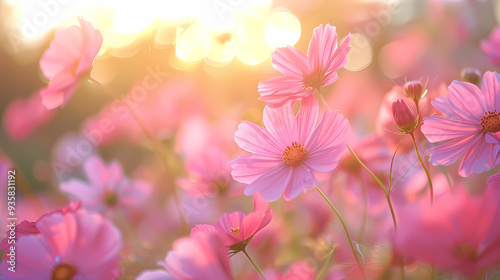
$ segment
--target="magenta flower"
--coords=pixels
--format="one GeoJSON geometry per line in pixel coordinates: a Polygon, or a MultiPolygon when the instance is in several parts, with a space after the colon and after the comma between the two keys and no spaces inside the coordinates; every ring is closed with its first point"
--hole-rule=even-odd
{"type": "Polygon", "coordinates": [[[481,43],[481,48],[486,55],[488,56],[489,60],[491,63],[496,65],[500,65],[500,26],[497,26],[492,32],[490,36],[489,40],[483,40],[481,43]]]}
{"type": "Polygon", "coordinates": [[[464,155],[463,159],[459,168],[459,175],[466,177],[473,173],[478,173],[490,170],[495,166],[496,157],[494,152],[499,143],[500,135],[500,93],[499,74],[491,72],[486,72],[483,77],[481,89],[470,83],[455,81],[450,85],[447,97],[438,97],[431,104],[448,117],[435,116],[425,117],[422,131],[427,139],[437,145],[425,153],[431,155],[430,160],[434,165],[449,165],[455,162],[460,156],[464,155]]]}
{"type": "Polygon", "coordinates": [[[393,103],[392,108],[393,117],[396,124],[397,129],[402,133],[409,133],[413,132],[416,128],[418,124],[418,119],[411,107],[406,104],[403,99],[399,99],[393,103]]]}
{"type": "Polygon", "coordinates": [[[176,241],[173,246],[173,250],[168,253],[164,262],[158,263],[166,269],[166,271],[162,269],[156,270],[145,271],[136,278],[138,280],[166,280],[170,279],[185,280],[228,280],[232,279],[230,266],[227,252],[219,235],[212,233],[210,234],[199,234],[186,238],[182,238],[176,241]]]}
{"type": "Polygon", "coordinates": [[[84,162],[83,166],[88,182],[84,182],[77,179],[72,179],[60,185],[61,190],[70,196],[70,198],[82,200],[82,207],[103,213],[117,209],[125,210],[138,205],[144,201],[148,196],[152,189],[149,184],[139,181],[131,181],[124,176],[121,166],[118,162],[112,162],[108,165],[97,156],[92,156],[84,162]]]}
{"type": "Polygon", "coordinates": [[[83,76],[89,72],[98,53],[101,47],[103,39],[101,33],[93,27],[91,23],[79,18],[80,27],[76,26],[72,26],[57,33],[49,48],[44,54],[40,62],[40,67],[44,75],[50,80],[49,85],[40,91],[43,101],[44,106],[49,110],[60,106],[64,106],[75,91],[79,81],[83,76]]]}
{"type": "Polygon", "coordinates": [[[464,188],[454,188],[454,193],[449,192],[436,197],[433,207],[428,202],[422,202],[417,205],[411,205],[399,212],[400,223],[394,239],[395,251],[408,259],[423,261],[436,265],[445,270],[452,269],[471,276],[500,262],[500,229],[499,225],[500,213],[498,197],[488,191],[477,197],[470,196],[464,188]]]}
{"type": "Polygon", "coordinates": [[[224,213],[215,226],[209,225],[197,225],[191,230],[191,235],[201,234],[216,233],[221,236],[221,239],[227,248],[236,253],[245,250],[245,248],[250,242],[254,235],[270,223],[273,215],[273,209],[268,209],[269,205],[259,193],[254,193],[254,212],[247,215],[241,212],[224,213]]]}
{"type": "Polygon", "coordinates": [[[347,62],[347,54],[351,47],[348,45],[353,35],[349,34],[338,47],[338,36],[336,32],[336,28],[327,24],[325,28],[321,25],[314,29],[313,35],[309,45],[307,56],[292,47],[278,48],[272,55],[272,63],[273,67],[284,75],[267,81],[261,82],[258,88],[261,95],[260,99],[266,102],[268,106],[274,108],[283,106],[293,101],[300,100],[305,97],[311,95],[317,90],[336,81],[338,76],[335,70],[344,66],[347,62]]]}
{"type": "Polygon", "coordinates": [[[118,264],[122,242],[121,234],[112,223],[104,219],[96,213],[88,213],[84,209],[64,214],[58,211],[40,218],[35,224],[40,233],[20,236],[16,243],[16,272],[8,271],[10,265],[5,261],[1,263],[1,272],[8,279],[89,279],[102,280],[117,279],[121,273],[118,264]]]}
{"type": "Polygon", "coordinates": [[[235,140],[238,145],[252,154],[242,156],[228,163],[233,169],[231,174],[236,181],[248,184],[244,192],[247,196],[259,192],[267,202],[279,199],[283,194],[286,200],[292,199],[307,189],[311,189],[318,181],[313,172],[329,172],[337,166],[341,155],[346,149],[346,140],[349,129],[349,123],[343,116],[336,111],[325,113],[316,128],[318,116],[318,103],[314,97],[310,96],[303,99],[299,113],[295,116],[293,110],[293,105],[289,104],[279,108],[265,107],[263,120],[267,130],[255,124],[244,121],[239,125],[238,130],[235,134],[235,140]]]}

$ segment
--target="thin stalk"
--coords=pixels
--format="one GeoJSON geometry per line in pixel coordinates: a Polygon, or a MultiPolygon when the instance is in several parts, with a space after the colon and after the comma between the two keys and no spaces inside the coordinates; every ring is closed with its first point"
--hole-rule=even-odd
{"type": "Polygon", "coordinates": [[[332,111],[324,98],[320,90],[320,88],[318,88],[314,94],[314,95],[318,100],[318,101],[324,105],[327,110],[331,112],[332,111]]]}
{"type": "Polygon", "coordinates": [[[358,162],[374,179],[377,183],[383,190],[385,194],[391,213],[392,216],[395,229],[397,229],[397,222],[395,212],[393,208],[392,202],[390,198],[390,193],[388,190],[376,175],[361,161],[350,147],[348,144],[347,147],[351,153],[358,162]]]}
{"type": "Polygon", "coordinates": [[[242,251],[247,257],[259,273],[262,277],[263,279],[267,280],[266,276],[264,274],[260,268],[258,266],[252,259],[248,254],[246,251],[247,250],[242,250],[242,251]]]}
{"type": "Polygon", "coordinates": [[[420,154],[413,132],[412,132],[408,134],[411,136],[414,146],[416,152],[419,160],[426,174],[429,184],[430,193],[431,199],[431,206],[433,203],[433,186],[429,171],[428,170],[423,161],[420,154]]]}
{"type": "Polygon", "coordinates": [[[337,216],[340,221],[345,232],[348,240],[349,245],[355,258],[356,262],[360,268],[361,271],[363,276],[363,279],[365,279],[364,271],[359,260],[358,256],[356,252],[350,235],[346,225],[342,217],[338,211],[331,202],[321,190],[316,186],[315,187],[315,188],[318,192],[324,199],[337,216]]]}
{"type": "MultiPolygon", "coordinates": [[[[141,118],[136,112],[127,102],[123,102],[127,107],[131,115],[140,127],[144,134],[148,139],[152,146],[155,153],[164,167],[168,174],[170,178],[173,178],[169,168],[169,165],[164,155],[162,146],[158,142],[148,127],[141,118]]],[[[173,189],[173,196],[178,208],[179,214],[183,223],[183,226],[188,230],[188,225],[187,218],[182,208],[179,196],[177,190],[176,186],[174,184],[173,189]]],[[[103,84],[91,77],[89,77],[89,81],[94,84],[98,85],[110,96],[118,101],[122,102],[122,99],[120,95],[116,93],[113,89],[103,84]]]]}
{"type": "Polygon", "coordinates": [[[387,193],[387,189],[385,186],[373,172],[362,162],[354,152],[348,144],[347,147],[353,156],[358,162],[373,178],[377,183],[383,190],[386,194],[387,193]]]}

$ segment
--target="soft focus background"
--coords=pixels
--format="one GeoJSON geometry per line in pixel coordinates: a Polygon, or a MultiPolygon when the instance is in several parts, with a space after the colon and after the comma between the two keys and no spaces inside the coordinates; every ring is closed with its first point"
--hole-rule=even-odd
{"type": "MultiPolygon", "coordinates": [[[[462,68],[473,67],[483,72],[498,70],[481,50],[480,44],[500,21],[500,1],[458,0],[386,0],[312,1],[286,0],[152,0],[136,1],[114,0],[2,0],[0,4],[0,115],[3,121],[0,136],[1,153],[19,170],[18,183],[20,200],[25,190],[37,196],[19,203],[18,215],[24,219],[35,220],[43,214],[67,204],[69,200],[58,188],[59,183],[74,177],[82,177],[80,163],[91,154],[98,153],[105,161],[118,160],[130,177],[148,181],[160,195],[152,198],[154,209],[133,214],[137,231],[125,246],[123,279],[132,279],[144,269],[153,268],[155,261],[162,259],[179,233],[169,234],[180,223],[169,200],[169,193],[156,190],[173,188],[177,179],[188,176],[184,166],[186,159],[216,142],[225,149],[230,159],[241,153],[232,139],[238,123],[243,119],[261,123],[264,102],[258,101],[257,83],[278,76],[271,64],[270,56],[275,48],[290,45],[305,53],[314,28],[329,23],[336,27],[340,38],[353,34],[347,65],[338,71],[339,79],[324,91],[328,103],[347,117],[360,137],[376,131],[375,120],[384,96],[396,85],[402,86],[406,79],[429,79],[428,89],[437,88],[459,78],[462,68]],[[77,23],[77,16],[82,16],[103,33],[104,43],[90,75],[123,96],[129,96],[130,105],[138,110],[157,138],[171,151],[171,174],[164,174],[142,132],[135,123],[118,120],[113,109],[113,99],[88,81],[81,81],[77,90],[66,106],[49,113],[26,111],[7,118],[5,112],[14,99],[31,96],[48,83],[39,68],[39,61],[57,31],[77,23]],[[116,128],[109,132],[96,132],[101,119],[111,119],[116,128]],[[92,136],[96,145],[79,145],[86,139],[90,141],[92,136]],[[40,121],[35,127],[28,127],[33,118],[40,121]],[[146,88],[144,80],[154,81],[154,86],[146,88]]],[[[235,211],[251,212],[251,199],[243,196],[229,198],[222,207],[205,211],[190,223],[215,223],[222,212],[235,211]]],[[[284,214],[276,224],[300,220],[300,216],[286,216],[296,204],[279,201],[272,205],[284,214]]],[[[292,253],[286,251],[277,262],[283,265],[295,256],[309,254],[299,250],[292,253]]],[[[293,232],[281,237],[294,244],[302,244],[293,232]]],[[[316,239],[305,247],[319,246],[316,239]]],[[[2,237],[6,229],[2,222],[0,233],[2,237]]]]}

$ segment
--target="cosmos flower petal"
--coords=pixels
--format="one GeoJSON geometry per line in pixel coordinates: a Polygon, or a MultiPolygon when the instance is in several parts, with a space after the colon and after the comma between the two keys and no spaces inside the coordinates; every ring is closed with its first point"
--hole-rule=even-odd
{"type": "Polygon", "coordinates": [[[311,88],[305,88],[303,84],[297,82],[296,78],[285,76],[281,76],[259,83],[258,90],[261,96],[259,99],[265,102],[269,107],[276,108],[287,105],[295,100],[299,100],[305,96],[309,95],[313,89],[311,88]]]}
{"type": "Polygon", "coordinates": [[[330,26],[328,23],[324,29],[322,24],[313,29],[313,35],[311,40],[309,44],[307,55],[312,65],[316,67],[321,65],[325,58],[327,59],[331,57],[337,46],[338,41],[338,37],[335,26],[330,26]]]}
{"type": "Polygon", "coordinates": [[[248,196],[252,195],[256,192],[260,193],[264,197],[266,201],[274,201],[278,199],[282,196],[286,189],[290,184],[293,177],[293,172],[292,168],[283,164],[278,165],[278,166],[271,168],[264,174],[248,185],[244,192],[248,196]]]}
{"type": "Polygon", "coordinates": [[[311,69],[308,58],[298,50],[292,47],[288,46],[283,48],[278,48],[273,52],[271,62],[274,68],[286,76],[292,77],[298,79],[303,79],[303,73],[310,73],[311,69]]]}
{"type": "Polygon", "coordinates": [[[158,269],[154,270],[146,270],[137,276],[136,280],[176,280],[179,279],[173,276],[165,270],[163,269],[158,269]]]}
{"type": "Polygon", "coordinates": [[[487,110],[485,103],[484,96],[476,85],[470,83],[455,81],[449,86],[449,92],[447,96],[448,102],[456,108],[460,108],[465,118],[476,121],[480,121],[484,114],[487,110]]]}
{"type": "Polygon", "coordinates": [[[282,149],[277,143],[279,143],[275,137],[271,133],[260,126],[247,121],[243,121],[238,127],[238,129],[235,134],[235,140],[238,145],[243,149],[249,152],[265,155],[272,157],[276,157],[276,153],[280,154],[282,149]]]}
{"type": "Polygon", "coordinates": [[[279,165],[284,161],[280,158],[270,158],[266,156],[262,156],[257,154],[248,154],[233,160],[228,163],[232,169],[231,174],[234,180],[239,182],[248,184],[254,181],[259,177],[268,172],[269,169],[279,165]]]}
{"type": "Polygon", "coordinates": [[[342,114],[338,114],[337,110],[330,112],[325,112],[322,119],[320,123],[313,133],[309,141],[306,145],[309,150],[309,157],[311,157],[317,152],[323,149],[326,149],[332,146],[340,145],[345,146],[345,141],[347,138],[350,131],[349,126],[348,120],[344,118],[342,114]]]}
{"type": "Polygon", "coordinates": [[[304,144],[308,142],[311,135],[314,130],[318,117],[319,109],[318,100],[311,95],[304,98],[303,97],[301,107],[297,116],[297,131],[298,135],[299,143],[304,144]]]}
{"type": "Polygon", "coordinates": [[[302,193],[306,190],[311,189],[316,185],[317,185],[318,181],[314,174],[306,165],[303,164],[293,168],[292,178],[290,181],[290,183],[285,191],[284,196],[285,200],[290,200],[296,197],[302,193]]]}
{"type": "Polygon", "coordinates": [[[279,108],[271,108],[267,106],[264,108],[263,119],[264,124],[267,129],[279,142],[279,147],[286,147],[292,143],[293,136],[297,133],[294,131],[296,128],[294,124],[295,122],[295,116],[292,104],[288,104],[283,106],[279,108]]]}
{"type": "Polygon", "coordinates": [[[432,164],[437,165],[445,165],[447,166],[453,163],[471,147],[475,143],[480,139],[482,135],[472,134],[461,138],[456,139],[432,148],[425,152],[426,155],[431,155],[429,160],[432,164]]]}
{"type": "Polygon", "coordinates": [[[486,72],[483,76],[481,90],[484,96],[489,111],[493,111],[495,110],[500,111],[500,95],[498,94],[500,91],[500,74],[493,72],[486,72]]]}
{"type": "Polygon", "coordinates": [[[494,166],[493,154],[494,144],[484,143],[484,139],[485,135],[481,135],[483,136],[475,143],[471,146],[465,155],[461,164],[459,168],[459,175],[464,177],[468,177],[472,172],[476,173],[480,173],[492,169],[494,166]]]}
{"type": "MultiPolygon", "coordinates": [[[[345,66],[347,62],[347,53],[350,51],[351,47],[349,44],[351,39],[353,38],[352,34],[348,34],[348,36],[342,41],[340,45],[335,51],[331,58],[333,60],[328,62],[329,68],[327,69],[327,73],[328,73],[337,69],[345,66]]],[[[324,83],[324,85],[328,85],[328,83],[324,83]]]]}
{"type": "Polygon", "coordinates": [[[432,116],[424,118],[424,123],[421,129],[424,134],[425,134],[427,139],[432,143],[444,141],[449,141],[458,138],[464,137],[471,134],[476,134],[480,131],[481,127],[476,123],[453,119],[441,117],[442,116],[432,116]]]}

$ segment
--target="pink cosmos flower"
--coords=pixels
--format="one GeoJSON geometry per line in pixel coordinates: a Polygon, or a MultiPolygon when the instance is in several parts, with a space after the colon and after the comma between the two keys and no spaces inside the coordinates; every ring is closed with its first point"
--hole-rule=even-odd
{"type": "Polygon", "coordinates": [[[17,141],[21,141],[25,139],[36,130],[51,120],[55,116],[55,112],[47,110],[42,103],[42,99],[38,92],[28,98],[17,98],[11,102],[4,113],[3,122],[6,131],[11,138],[17,141]]]}
{"type": "Polygon", "coordinates": [[[478,173],[490,170],[496,165],[494,151],[500,140],[500,93],[499,74],[491,72],[486,72],[483,77],[481,89],[471,83],[455,81],[448,87],[449,91],[446,98],[438,97],[431,104],[448,117],[432,116],[425,118],[421,129],[428,141],[435,143],[435,147],[427,150],[426,155],[431,155],[430,160],[434,165],[449,165],[455,162],[460,156],[464,156],[459,168],[459,174],[465,178],[473,172],[478,173]]]}
{"type": "Polygon", "coordinates": [[[311,95],[322,87],[331,84],[337,80],[338,76],[335,70],[344,66],[347,62],[347,54],[350,49],[349,42],[353,35],[349,34],[338,47],[338,36],[336,32],[336,28],[327,24],[325,28],[321,25],[314,29],[312,38],[309,45],[307,56],[292,47],[278,48],[272,55],[272,63],[273,67],[284,75],[267,81],[261,82],[258,88],[261,95],[260,99],[266,102],[268,106],[273,108],[280,107],[296,100],[300,100],[305,97],[311,95]]]}
{"type": "Polygon", "coordinates": [[[43,105],[49,110],[65,105],[75,90],[79,81],[85,74],[89,72],[98,53],[101,47],[103,39],[101,33],[93,27],[91,23],[79,18],[80,27],[75,25],[58,32],[56,35],[49,48],[44,54],[40,62],[40,67],[44,75],[50,80],[49,85],[40,91],[42,98],[43,105]]]}
{"type": "Polygon", "coordinates": [[[489,40],[483,40],[481,43],[481,48],[483,51],[488,56],[489,60],[492,64],[499,65],[500,63],[500,50],[499,52],[500,44],[500,26],[497,26],[492,32],[489,38],[489,40]]]}
{"type": "Polygon", "coordinates": [[[10,265],[5,261],[1,263],[1,272],[8,279],[89,279],[102,280],[117,279],[121,273],[118,264],[122,242],[121,234],[114,225],[96,213],[90,213],[83,210],[65,213],[57,212],[41,217],[35,224],[40,234],[22,235],[16,242],[16,272],[8,271],[10,265]]]}
{"type": "Polygon", "coordinates": [[[311,189],[317,182],[314,172],[329,172],[337,166],[341,155],[346,149],[345,143],[349,128],[349,123],[343,116],[336,111],[325,113],[317,127],[318,111],[318,103],[312,95],[303,99],[299,113],[295,116],[293,110],[293,105],[289,104],[279,108],[265,107],[263,120],[267,130],[255,124],[244,121],[239,125],[238,130],[235,134],[235,141],[242,148],[252,153],[238,158],[228,163],[233,169],[231,174],[236,181],[248,184],[244,192],[247,196],[259,192],[266,201],[275,201],[283,195],[286,200],[292,199],[307,189],[311,189]]]}
{"type": "Polygon", "coordinates": [[[417,116],[409,106],[401,99],[399,99],[393,103],[392,108],[393,117],[397,128],[400,132],[405,133],[410,133],[414,131],[418,125],[418,121],[417,116]]]}
{"type": "Polygon", "coordinates": [[[186,238],[182,238],[176,241],[173,246],[173,250],[168,253],[164,262],[158,263],[166,269],[166,271],[162,269],[142,272],[137,278],[137,280],[166,280],[170,279],[185,280],[226,280],[233,279],[231,275],[231,270],[228,257],[227,252],[219,235],[213,233],[209,234],[199,234],[186,238]]]}
{"type": "Polygon", "coordinates": [[[254,235],[268,225],[271,220],[273,215],[273,209],[268,209],[269,203],[264,201],[264,198],[258,193],[254,193],[254,212],[247,215],[241,212],[224,213],[215,226],[209,225],[197,225],[191,230],[191,235],[204,234],[214,232],[220,235],[225,246],[235,253],[245,250],[245,248],[250,242],[254,235]]]}
{"type": "Polygon", "coordinates": [[[231,169],[227,166],[228,158],[226,154],[221,149],[213,147],[195,157],[188,159],[186,163],[186,167],[188,174],[188,178],[182,178],[177,180],[177,184],[191,195],[194,196],[200,196],[231,194],[241,194],[244,185],[233,180],[231,176],[231,169]]]}
{"type": "Polygon", "coordinates": [[[455,188],[454,193],[448,192],[436,197],[435,201],[433,206],[423,201],[416,205],[410,205],[400,211],[400,223],[394,239],[395,251],[406,258],[429,262],[445,269],[453,269],[468,275],[472,275],[500,262],[500,230],[499,221],[500,215],[499,200],[488,191],[479,196],[471,197],[464,188],[455,188]]]}
{"type": "MultiPolygon", "coordinates": [[[[48,215],[55,213],[60,213],[64,214],[75,211],[79,209],[81,204],[80,201],[75,202],[71,200],[69,205],[60,209],[53,211],[47,214],[42,215],[36,222],[32,222],[25,220],[20,223],[16,225],[16,231],[15,240],[22,236],[35,234],[36,235],[40,233],[35,224],[42,218],[48,215]]],[[[9,247],[12,242],[10,236],[10,229],[8,229],[6,233],[6,237],[0,243],[0,248],[8,252],[9,247]]],[[[8,259],[8,257],[6,253],[2,259],[8,259]]]]}
{"type": "Polygon", "coordinates": [[[61,190],[67,194],[72,198],[81,200],[84,208],[103,213],[117,209],[124,210],[138,205],[146,199],[151,191],[151,185],[140,181],[131,181],[124,176],[122,168],[118,162],[112,162],[108,165],[101,159],[97,156],[93,156],[84,162],[83,166],[88,182],[84,182],[77,179],[72,179],[60,185],[61,190]]]}

